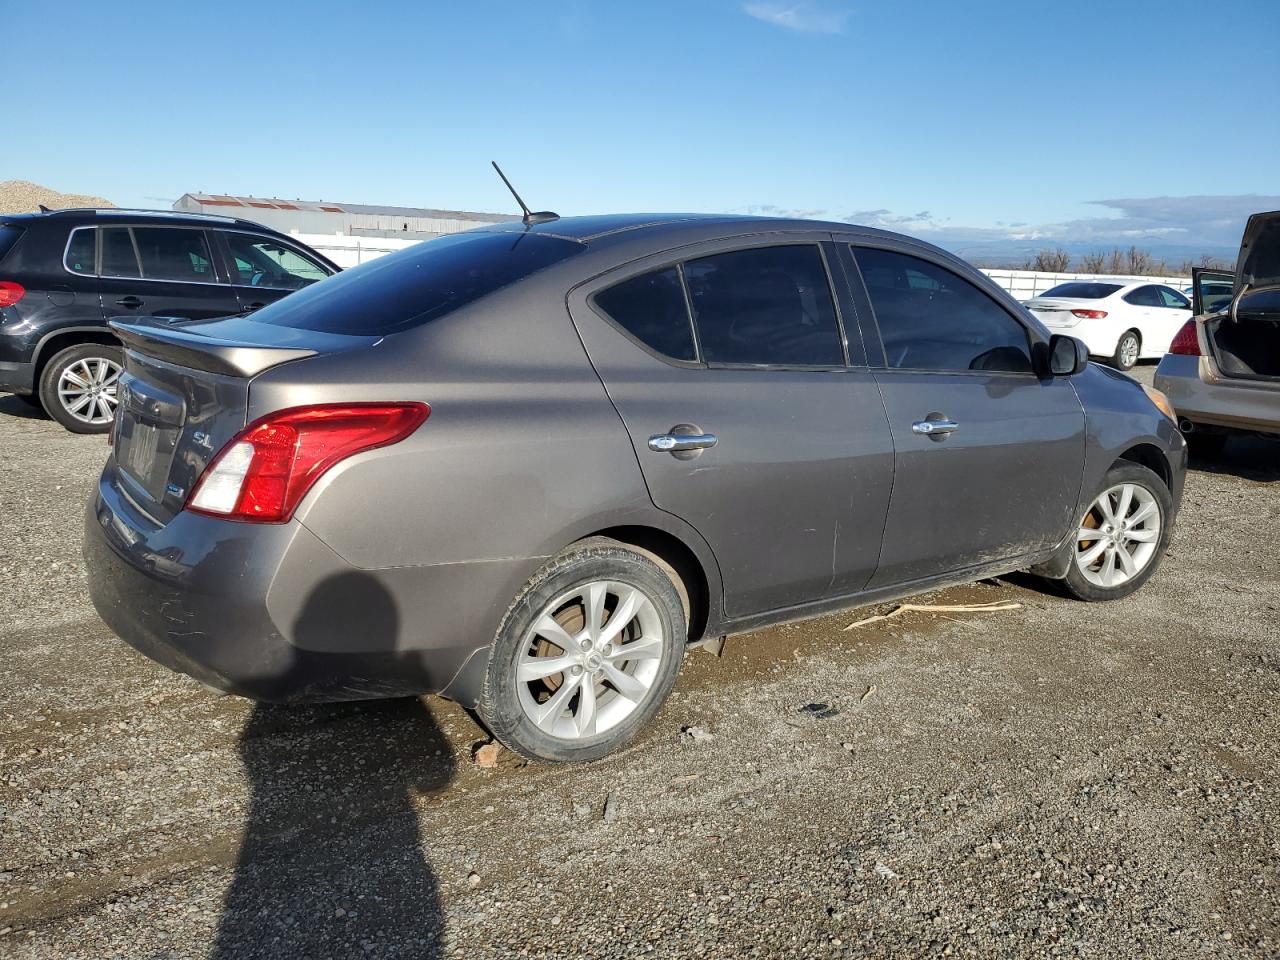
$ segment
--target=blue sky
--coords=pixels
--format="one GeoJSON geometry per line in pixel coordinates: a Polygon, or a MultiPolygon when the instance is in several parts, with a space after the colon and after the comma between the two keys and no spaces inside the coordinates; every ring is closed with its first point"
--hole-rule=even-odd
{"type": "Polygon", "coordinates": [[[1280,5],[1274,0],[1075,2],[1048,16],[1025,2],[691,0],[629,4],[564,0],[445,3],[265,3],[218,9],[171,3],[58,3],[0,0],[9,145],[0,159],[0,179],[29,179],[63,191],[103,195],[122,205],[166,206],[186,190],[501,211],[512,207],[487,161],[498,159],[531,205],[567,214],[628,210],[781,211],[895,227],[959,248],[1137,243],[1232,249],[1248,211],[1280,207],[1280,86],[1273,69],[1280,5]]]}

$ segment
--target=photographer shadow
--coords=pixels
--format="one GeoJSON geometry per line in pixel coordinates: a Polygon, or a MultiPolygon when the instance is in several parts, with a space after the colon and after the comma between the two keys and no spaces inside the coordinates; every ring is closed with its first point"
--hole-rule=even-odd
{"type": "MultiPolygon", "coordinates": [[[[442,949],[443,917],[435,873],[426,857],[414,801],[421,794],[443,789],[453,777],[454,763],[450,749],[427,707],[417,698],[319,706],[255,705],[238,744],[250,795],[245,832],[210,958],[380,956],[438,957],[442,949]]],[[[362,573],[347,573],[329,579],[309,597],[295,624],[295,638],[308,650],[307,635],[334,636],[336,630],[359,631],[370,648],[394,653],[399,623],[393,600],[377,582],[362,573]]]]}

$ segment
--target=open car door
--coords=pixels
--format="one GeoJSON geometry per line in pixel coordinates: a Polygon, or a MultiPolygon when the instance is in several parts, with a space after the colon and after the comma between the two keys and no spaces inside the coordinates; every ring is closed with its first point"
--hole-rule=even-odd
{"type": "Polygon", "coordinates": [[[1233,291],[1234,277],[1232,273],[1226,270],[1195,267],[1192,272],[1193,299],[1193,316],[1213,314],[1227,310],[1230,306],[1233,291]]]}

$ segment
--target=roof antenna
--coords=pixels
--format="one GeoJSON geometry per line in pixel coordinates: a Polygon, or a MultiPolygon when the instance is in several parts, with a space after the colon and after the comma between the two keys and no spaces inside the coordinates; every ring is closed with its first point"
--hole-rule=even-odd
{"type": "Polygon", "coordinates": [[[39,203],[38,208],[40,213],[50,213],[51,211],[49,207],[42,203],[39,203]]]}
{"type": "Polygon", "coordinates": [[[547,211],[532,212],[517,192],[496,162],[490,161],[493,167],[515,199],[523,212],[523,223],[528,226],[559,220],[559,215],[553,212],[547,211]]]}

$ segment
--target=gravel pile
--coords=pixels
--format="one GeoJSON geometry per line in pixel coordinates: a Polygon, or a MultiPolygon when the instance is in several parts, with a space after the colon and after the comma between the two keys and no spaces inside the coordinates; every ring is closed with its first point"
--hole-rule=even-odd
{"type": "Polygon", "coordinates": [[[24,213],[35,212],[41,203],[51,209],[86,207],[115,207],[113,203],[103,198],[94,196],[62,193],[28,181],[11,180],[0,182],[0,213],[24,213]]]}

